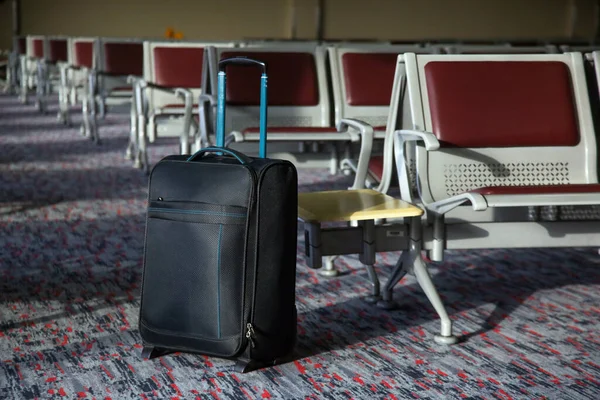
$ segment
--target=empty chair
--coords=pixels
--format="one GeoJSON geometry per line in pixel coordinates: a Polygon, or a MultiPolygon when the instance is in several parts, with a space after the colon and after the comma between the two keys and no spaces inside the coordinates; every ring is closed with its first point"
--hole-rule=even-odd
{"type": "MultiPolygon", "coordinates": [[[[375,139],[385,139],[386,125],[389,113],[389,107],[398,55],[408,51],[423,53],[429,53],[435,49],[420,46],[400,45],[369,45],[364,44],[360,46],[332,47],[328,48],[335,110],[334,118],[336,123],[345,118],[360,120],[372,126],[375,139]]],[[[380,181],[382,169],[382,156],[372,156],[369,161],[369,170],[358,170],[357,163],[348,151],[341,163],[342,170],[349,169],[358,172],[353,187],[358,188],[365,187],[365,182],[372,184],[380,181]]]]}
{"type": "Polygon", "coordinates": [[[149,41],[144,43],[144,70],[143,79],[136,79],[136,108],[135,113],[137,121],[136,129],[132,129],[129,145],[126,152],[126,158],[134,158],[134,166],[148,168],[147,151],[147,142],[153,142],[157,136],[180,136],[180,153],[187,154],[190,150],[190,143],[198,127],[192,115],[193,107],[197,105],[198,96],[202,93],[202,72],[205,63],[204,59],[205,47],[215,43],[149,41]]]}
{"type": "Polygon", "coordinates": [[[85,37],[75,37],[68,40],[68,62],[61,64],[60,69],[61,84],[59,90],[59,105],[58,120],[66,124],[70,124],[69,106],[75,105],[87,84],[87,80],[88,72],[94,68],[97,59],[95,38],[85,37]]]}
{"type": "MultiPolygon", "coordinates": [[[[412,243],[411,251],[428,250],[431,260],[443,262],[445,249],[519,248],[536,247],[596,247],[600,241],[600,225],[598,221],[529,219],[530,207],[600,205],[600,187],[598,183],[596,141],[586,83],[583,56],[579,53],[535,55],[420,55],[409,53],[399,57],[393,88],[389,126],[393,127],[394,151],[402,199],[421,206],[426,212],[417,229],[421,238],[412,243]],[[406,106],[413,125],[412,129],[403,129],[402,115],[406,106]],[[400,96],[406,83],[406,98],[400,96]],[[416,173],[409,173],[412,164],[416,173]]],[[[391,301],[393,288],[415,264],[424,262],[404,254],[390,275],[382,294],[384,300],[391,301]]],[[[438,312],[444,308],[442,300],[429,298],[438,312]]]]}
{"type": "Polygon", "coordinates": [[[99,108],[100,115],[104,117],[107,105],[117,105],[130,104],[133,94],[132,87],[129,80],[129,76],[141,77],[143,73],[143,45],[140,40],[128,39],[111,39],[101,38],[96,42],[98,59],[94,69],[89,71],[85,97],[83,101],[83,111],[84,122],[82,126],[82,133],[98,143],[99,139],[97,125],[97,117],[96,108],[99,108]]]}
{"type": "Polygon", "coordinates": [[[2,69],[5,71],[3,80],[5,85],[5,92],[9,91],[8,90],[9,84],[9,73],[8,71],[9,69],[11,50],[1,49],[0,52],[0,69],[2,69]]]}
{"type": "MultiPolygon", "coordinates": [[[[373,132],[371,128],[362,123],[346,120],[341,122],[337,130],[332,121],[331,108],[325,60],[325,48],[313,45],[286,47],[262,47],[238,49],[207,48],[209,68],[204,71],[209,82],[210,94],[204,97],[200,107],[200,135],[196,138],[197,145],[208,142],[212,127],[209,122],[213,109],[205,104],[216,104],[214,91],[217,85],[217,65],[219,60],[239,56],[245,56],[265,62],[267,66],[269,79],[268,92],[269,112],[268,117],[268,142],[307,143],[315,144],[353,141],[358,142],[362,131],[373,132]]],[[[229,133],[226,143],[257,142],[259,138],[258,122],[259,86],[260,74],[257,69],[239,66],[229,66],[227,74],[227,103],[226,128],[229,133]]],[[[334,146],[331,146],[331,156],[328,162],[332,171],[336,171],[338,167],[337,155],[334,146]]],[[[304,162],[308,165],[313,165],[314,153],[302,160],[297,156],[296,163],[304,162]]],[[[282,157],[294,157],[290,152],[282,157]]]]}
{"type": "Polygon", "coordinates": [[[597,175],[597,145],[586,81],[583,57],[579,52],[557,55],[529,55],[431,56],[408,54],[400,62],[406,69],[411,118],[415,129],[395,131],[397,165],[403,198],[421,203],[430,215],[432,234],[425,241],[425,247],[432,250],[432,260],[442,260],[444,249],[460,248],[597,246],[600,235],[598,222],[584,221],[527,221],[529,207],[556,206],[600,205],[600,188],[597,175]],[[415,162],[416,186],[411,184],[407,166],[415,162]],[[414,147],[416,158],[412,160],[405,156],[405,149],[414,147]]]}
{"type": "Polygon", "coordinates": [[[46,96],[50,94],[55,84],[61,82],[60,75],[60,66],[67,63],[68,59],[68,42],[67,38],[61,37],[48,37],[45,42],[44,57],[38,61],[38,73],[37,96],[38,107],[41,112],[46,112],[46,96]]]}
{"type": "Polygon", "coordinates": [[[24,105],[28,103],[28,96],[29,90],[33,88],[36,84],[38,72],[38,61],[43,59],[46,45],[45,46],[46,38],[43,36],[30,36],[32,35],[26,37],[26,52],[20,57],[21,83],[21,101],[24,105]]]}
{"type": "Polygon", "coordinates": [[[143,77],[143,44],[141,40],[133,39],[114,39],[102,38],[97,42],[98,50],[97,54],[98,58],[97,66],[98,72],[97,95],[99,98],[100,114],[104,116],[106,105],[114,105],[127,103],[131,100],[132,90],[131,86],[127,78],[131,76],[143,77]]]}
{"type": "MultiPolygon", "coordinates": [[[[585,62],[588,90],[596,134],[597,151],[600,152],[600,50],[593,51],[595,52],[585,54],[586,64],[585,62]]],[[[600,175],[600,157],[598,157],[598,172],[600,175]]]]}
{"type": "Polygon", "coordinates": [[[20,73],[20,57],[26,54],[26,38],[22,36],[14,36],[12,43],[12,48],[8,53],[6,63],[7,61],[6,70],[6,80],[5,93],[9,93],[11,94],[19,92],[21,78],[20,73]]]}

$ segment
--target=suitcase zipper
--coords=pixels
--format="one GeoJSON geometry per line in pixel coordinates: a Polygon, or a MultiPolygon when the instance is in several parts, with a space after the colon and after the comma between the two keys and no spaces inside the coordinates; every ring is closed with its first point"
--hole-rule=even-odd
{"type": "MultiPolygon", "coordinates": [[[[254,305],[256,293],[256,287],[257,257],[255,254],[254,267],[253,288],[252,290],[251,303],[248,308],[248,316],[249,320],[246,324],[246,341],[250,344],[250,348],[255,348],[256,344],[254,340],[255,332],[253,327],[254,313],[254,305]]],[[[251,206],[256,206],[257,216],[257,222],[258,220],[258,178],[256,173],[253,168],[246,166],[253,180],[252,203],[248,210],[248,215],[250,215],[251,206]]],[[[258,238],[258,222],[255,234],[255,242],[258,238]]],[[[244,352],[250,357],[250,350],[248,346],[244,352]]],[[[248,224],[252,220],[248,217],[248,224]]]]}
{"type": "Polygon", "coordinates": [[[252,323],[247,323],[246,328],[246,337],[248,340],[252,348],[255,348],[255,343],[253,338],[255,335],[254,329],[253,328],[252,323]]]}
{"type": "Polygon", "coordinates": [[[224,217],[241,218],[245,218],[247,214],[240,213],[226,212],[216,211],[194,210],[185,209],[165,208],[152,207],[148,207],[148,211],[151,212],[179,214],[200,215],[211,215],[224,217]]]}
{"type": "MultiPolygon", "coordinates": [[[[257,286],[256,279],[258,267],[258,250],[255,255],[254,266],[254,273],[252,297],[249,312],[249,320],[251,321],[246,324],[246,337],[252,348],[256,348],[256,344],[254,340],[256,334],[253,327],[256,296],[256,288],[257,286]]],[[[256,193],[255,191],[256,207],[256,219],[257,219],[255,235],[255,240],[258,241],[259,229],[258,221],[260,217],[259,210],[260,212],[260,206],[259,202],[260,198],[259,193],[260,192],[259,188],[266,171],[274,165],[268,165],[260,170],[260,174],[257,178],[256,173],[253,169],[248,167],[252,174],[255,183],[256,193]]],[[[249,348],[248,351],[248,355],[250,356],[249,348]]]]}

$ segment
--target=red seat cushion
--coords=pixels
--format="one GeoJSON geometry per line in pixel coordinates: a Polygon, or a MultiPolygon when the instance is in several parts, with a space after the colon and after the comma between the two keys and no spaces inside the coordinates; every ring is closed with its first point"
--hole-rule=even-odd
{"type": "Polygon", "coordinates": [[[385,126],[375,126],[373,127],[374,131],[385,131],[387,127],[385,126]]]}
{"type": "MultiPolygon", "coordinates": [[[[297,52],[262,52],[254,50],[247,51],[230,51],[222,53],[221,59],[239,56],[247,56],[266,63],[268,74],[268,106],[313,106],[318,105],[320,101],[316,66],[313,54],[297,52]]],[[[254,106],[259,105],[260,99],[260,70],[256,68],[232,65],[227,67],[227,80],[226,95],[228,104],[254,106]]]]}
{"type": "Polygon", "coordinates": [[[153,48],[155,83],[167,87],[200,88],[203,63],[204,48],[198,47],[157,47],[153,48]]]}
{"type": "MultiPolygon", "coordinates": [[[[300,134],[304,133],[308,134],[315,133],[333,133],[337,132],[337,129],[333,127],[295,127],[292,126],[288,127],[268,127],[266,132],[273,133],[289,133],[300,134]]],[[[261,132],[259,127],[251,127],[245,129],[242,133],[246,134],[257,133],[261,132]]]]}
{"type": "Polygon", "coordinates": [[[390,104],[391,95],[398,54],[394,53],[345,53],[342,57],[342,62],[344,70],[344,80],[346,91],[346,102],[352,106],[386,106],[390,104]]]}
{"type": "Polygon", "coordinates": [[[130,75],[143,76],[143,48],[142,43],[112,42],[108,42],[104,44],[104,62],[105,64],[103,70],[108,73],[114,75],[130,75]]]}
{"type": "Polygon", "coordinates": [[[480,188],[470,191],[484,195],[517,195],[540,194],[557,194],[580,193],[600,193],[600,184],[572,184],[570,185],[550,185],[528,186],[510,186],[490,187],[480,188]]]}
{"type": "Polygon", "coordinates": [[[373,156],[369,161],[369,165],[368,167],[371,174],[379,180],[381,180],[383,175],[383,156],[373,156]]]}
{"type": "Polygon", "coordinates": [[[79,41],[74,43],[74,65],[77,66],[91,68],[93,67],[93,42],[89,41],[79,41]]]}
{"type": "Polygon", "coordinates": [[[22,37],[18,39],[18,54],[25,54],[26,52],[26,38],[24,37],[22,37]]]}
{"type": "Polygon", "coordinates": [[[67,39],[51,39],[48,41],[48,45],[49,53],[47,59],[51,62],[63,62],[67,61],[67,39]]]}
{"type": "Polygon", "coordinates": [[[491,147],[571,146],[578,145],[579,136],[569,67],[564,62],[532,61],[433,61],[425,65],[426,82],[433,130],[443,146],[454,146],[470,148],[491,147]]]}
{"type": "Polygon", "coordinates": [[[36,58],[43,58],[44,56],[44,43],[43,39],[32,39],[32,56],[36,58]]]}

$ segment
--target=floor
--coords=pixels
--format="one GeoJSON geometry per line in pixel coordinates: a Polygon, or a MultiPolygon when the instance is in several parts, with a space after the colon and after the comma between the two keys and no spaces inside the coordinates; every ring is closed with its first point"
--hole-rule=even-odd
{"type": "MultiPolygon", "coordinates": [[[[122,157],[127,141],[127,115],[110,114],[100,123],[102,144],[96,145],[79,134],[80,114],[74,109],[74,127],[68,128],[56,123],[57,99],[51,101],[48,115],[40,115],[32,105],[21,105],[14,96],[0,95],[0,399],[245,399],[367,399],[600,399],[600,257],[596,249],[555,249],[464,251],[447,252],[447,260],[429,267],[463,342],[448,348],[434,343],[431,336],[440,328],[437,317],[413,277],[405,277],[394,293],[401,307],[387,312],[361,301],[368,291],[366,272],[355,256],[341,257],[337,263],[343,274],[338,278],[325,278],[307,267],[303,257],[303,234],[298,235],[297,305],[299,338],[294,362],[246,374],[234,373],[232,361],[180,353],[149,361],[141,358],[141,340],[137,328],[147,185],[147,177],[122,157]]],[[[300,170],[300,191],[349,187],[349,177],[329,175],[326,170],[300,170]]],[[[151,163],[177,151],[177,139],[159,139],[151,148],[151,163]]],[[[379,253],[377,267],[384,281],[399,253],[379,253]]]]}

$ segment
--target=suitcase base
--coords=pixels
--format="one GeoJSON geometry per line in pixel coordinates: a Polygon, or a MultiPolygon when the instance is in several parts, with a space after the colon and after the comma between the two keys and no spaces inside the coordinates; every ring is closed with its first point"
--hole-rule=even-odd
{"type": "Polygon", "coordinates": [[[143,359],[148,359],[148,360],[164,356],[165,355],[171,354],[177,352],[173,350],[164,349],[151,346],[144,346],[141,354],[143,359]]]}
{"type": "Polygon", "coordinates": [[[272,361],[267,361],[245,360],[237,360],[233,370],[238,373],[246,373],[255,371],[261,369],[278,365],[284,364],[293,360],[293,357],[287,357],[283,358],[278,358],[272,361]]]}
{"type": "MultiPolygon", "coordinates": [[[[246,373],[269,367],[286,363],[291,360],[284,358],[279,358],[271,361],[242,360],[238,359],[234,367],[234,371],[238,373],[246,373]]],[[[177,352],[176,350],[171,350],[150,346],[144,346],[141,355],[143,359],[147,359],[149,360],[157,358],[177,352]]]]}

